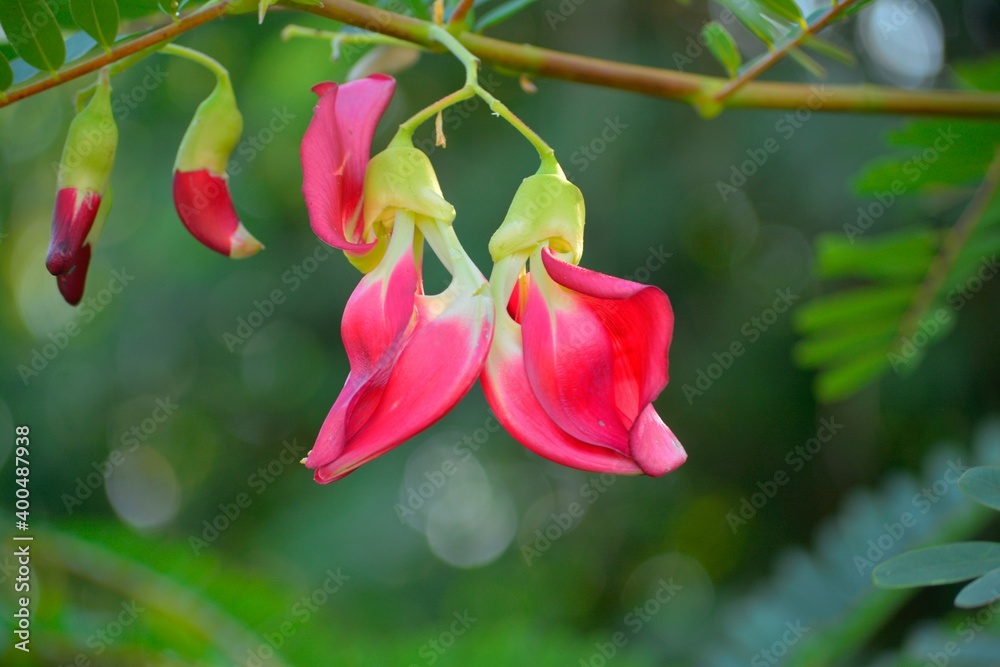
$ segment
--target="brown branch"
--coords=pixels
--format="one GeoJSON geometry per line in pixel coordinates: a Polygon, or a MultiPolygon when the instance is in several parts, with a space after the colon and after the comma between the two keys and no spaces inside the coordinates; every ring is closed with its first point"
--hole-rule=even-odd
{"type": "Polygon", "coordinates": [[[800,30],[799,33],[758,59],[735,78],[731,80],[712,97],[717,104],[722,102],[783,58],[791,50],[799,47],[808,39],[816,35],[845,11],[855,4],[857,0],[843,0],[835,4],[814,23],[807,26],[807,30],[800,30]]]}
{"type": "Polygon", "coordinates": [[[115,45],[109,52],[105,52],[59,71],[57,77],[51,76],[12,89],[0,98],[0,108],[98,70],[106,65],[116,62],[154,46],[171,40],[185,32],[217,18],[225,13],[231,0],[222,1],[188,15],[176,21],[172,21],[162,27],[137,38],[115,45]]]}
{"type": "MultiPolygon", "coordinates": [[[[570,54],[525,44],[517,44],[463,31],[455,36],[465,47],[482,61],[529,75],[552,78],[634,92],[692,104],[708,116],[724,108],[791,109],[805,107],[815,111],[842,111],[860,113],[935,115],[1000,118],[1000,94],[950,91],[913,91],[872,85],[852,86],[817,85],[750,81],[719,104],[712,98],[729,83],[727,79],[617,62],[570,54]]],[[[302,10],[370,31],[398,38],[432,50],[444,50],[429,35],[430,23],[350,0],[322,0],[322,5],[288,4],[289,8],[302,10]]],[[[103,54],[62,71],[57,79],[50,77],[14,90],[0,104],[5,105],[53,87],[176,36],[223,14],[229,1],[225,0],[142,37],[115,47],[110,54],[103,54]]]]}
{"type": "Polygon", "coordinates": [[[947,233],[926,275],[915,293],[913,300],[902,320],[894,347],[896,350],[916,332],[923,318],[932,306],[965,246],[1000,189],[1000,149],[987,171],[982,182],[955,224],[947,233]]]}

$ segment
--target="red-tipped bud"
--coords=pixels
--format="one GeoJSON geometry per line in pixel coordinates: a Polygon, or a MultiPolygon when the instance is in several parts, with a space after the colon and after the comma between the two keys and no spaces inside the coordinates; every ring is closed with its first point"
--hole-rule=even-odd
{"type": "Polygon", "coordinates": [[[239,220],[229,192],[226,164],[241,135],[243,124],[228,76],[224,75],[219,77],[212,93],[198,108],[181,144],[175,165],[173,188],[174,201],[180,219],[191,234],[208,248],[232,258],[244,258],[255,254],[263,247],[246,229],[239,220]]]}
{"type": "Polygon", "coordinates": [[[62,275],[78,264],[80,253],[96,221],[102,198],[107,190],[118,141],[118,132],[112,111],[110,98],[111,88],[107,71],[102,71],[91,100],[71,123],[58,171],[58,188],[52,226],[52,236],[45,267],[54,275],[62,275]]]}

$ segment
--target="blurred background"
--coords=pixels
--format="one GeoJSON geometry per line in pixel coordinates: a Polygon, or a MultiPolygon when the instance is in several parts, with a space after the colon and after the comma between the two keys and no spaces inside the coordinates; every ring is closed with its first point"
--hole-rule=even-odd
{"type": "MultiPolygon", "coordinates": [[[[871,588],[870,563],[961,526],[966,537],[996,533],[957,496],[949,468],[991,458],[1000,446],[1000,361],[995,338],[1000,292],[988,282],[965,306],[955,329],[914,374],[889,376],[847,401],[822,406],[790,353],[797,339],[785,302],[797,306],[821,290],[812,273],[814,237],[855,222],[869,201],[853,194],[851,182],[867,162],[891,152],[884,139],[902,118],[732,110],[708,122],[684,105],[581,85],[538,79],[536,95],[523,92],[516,77],[485,67],[482,82],[548,141],[587,201],[586,267],[663,287],[676,312],[670,383],[655,406],[688,450],[689,462],[665,479],[607,478],[558,467],[529,453],[496,426],[478,384],[458,407],[429,430],[333,485],[318,486],[298,460],[306,455],[349,370],[339,335],[340,314],[360,275],[338,254],[327,253],[310,230],[301,194],[299,143],[311,116],[314,83],[344,80],[353,62],[331,62],[327,43],[279,40],[287,22],[330,28],[330,23],[303,15],[275,12],[259,28],[252,17],[225,18],[183,36],[178,43],[204,50],[230,68],[245,121],[244,141],[234,155],[230,182],[242,221],[268,248],[252,259],[231,262],[198,245],[177,220],[169,191],[174,152],[195,107],[212,87],[210,75],[188,62],[155,55],[114,80],[121,139],[112,182],[115,204],[95,253],[82,306],[66,306],[44,266],[58,163],[77,82],[0,110],[0,507],[13,508],[13,425],[31,426],[33,653],[17,653],[8,627],[0,640],[3,665],[666,665],[885,664],[910,650],[921,661],[939,649],[912,640],[912,628],[951,609],[949,591],[889,594],[871,588]],[[735,169],[770,139],[780,147],[731,191],[735,169]],[[909,507],[918,525],[897,538],[891,529],[909,507]]],[[[827,82],[954,87],[953,62],[988,57],[1000,42],[1000,11],[992,0],[910,3],[882,0],[825,36],[859,55],[856,67],[829,63],[827,82]],[[910,18],[886,30],[900,10],[910,18]]],[[[541,0],[490,34],[593,56],[718,75],[718,66],[693,39],[719,7],[643,1],[541,0]]],[[[463,244],[485,274],[491,267],[486,245],[520,181],[537,167],[532,149],[506,124],[473,101],[445,113],[448,146],[431,154],[463,244]]],[[[383,147],[394,124],[462,84],[462,69],[448,57],[425,55],[403,74],[374,144],[383,147]]],[[[903,196],[872,227],[883,232],[915,223],[952,224],[962,202],[903,196]]],[[[4,546],[1,624],[11,621],[15,569],[4,546]]],[[[988,622],[953,664],[996,646],[988,622]]],[[[773,77],[794,81],[814,78],[792,62],[782,62],[773,77]]],[[[428,292],[445,286],[440,272],[428,278],[428,292]]]]}

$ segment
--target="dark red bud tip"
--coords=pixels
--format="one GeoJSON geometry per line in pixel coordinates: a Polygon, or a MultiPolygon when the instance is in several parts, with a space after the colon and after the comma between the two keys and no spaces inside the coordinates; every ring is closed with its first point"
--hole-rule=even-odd
{"type": "Polygon", "coordinates": [[[226,178],[203,169],[194,171],[175,171],[173,187],[174,203],[181,221],[192,235],[205,246],[228,257],[239,258],[251,256],[264,247],[247,232],[240,222],[232,202],[226,178]]]}
{"type": "Polygon", "coordinates": [[[89,244],[82,247],[76,256],[76,263],[66,271],[57,276],[57,284],[60,292],[67,303],[74,306],[78,305],[83,296],[87,273],[91,257],[91,247],[89,244]]]}
{"type": "Polygon", "coordinates": [[[75,188],[63,188],[57,194],[52,224],[52,236],[46,259],[46,268],[52,275],[59,275],[69,271],[74,264],[95,221],[101,201],[101,195],[91,190],[82,191],[75,188]]]}

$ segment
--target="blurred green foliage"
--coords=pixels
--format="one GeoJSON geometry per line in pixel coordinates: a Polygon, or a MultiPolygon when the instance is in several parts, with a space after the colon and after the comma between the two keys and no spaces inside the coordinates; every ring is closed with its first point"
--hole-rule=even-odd
{"type": "MultiPolygon", "coordinates": [[[[797,306],[829,289],[814,275],[814,236],[834,234],[818,246],[819,267],[829,267],[871,191],[854,176],[889,152],[884,137],[915,146],[944,119],[908,125],[894,118],[733,111],[707,123],[689,108],[602,89],[540,79],[533,97],[503,72],[484,70],[483,83],[550,142],[588,202],[585,266],[663,287],[676,309],[671,382],[656,407],[690,452],[688,464],[667,478],[610,481],[547,464],[496,429],[478,387],[437,426],[332,486],[319,487],[299,464],[349,371],[339,337],[339,318],[359,274],[311,235],[302,201],[298,146],[315,100],[312,84],[344,78],[353,62],[330,63],[328,44],[278,39],[287,21],[328,28],[322,20],[275,12],[260,28],[252,17],[226,18],[184,36],[179,43],[204,50],[230,68],[245,121],[244,141],[234,154],[230,182],[243,222],[268,248],[248,261],[228,261],[199,246],[179,225],[169,193],[176,144],[213,79],[193,64],[155,55],[114,80],[121,141],[113,182],[116,203],[96,251],[83,304],[75,310],[64,304],[44,266],[57,163],[72,110],[73,83],[0,111],[0,507],[13,511],[13,425],[31,426],[33,652],[16,654],[8,627],[0,646],[2,664],[65,665],[599,665],[679,664],[918,664],[956,640],[970,664],[996,642],[986,624],[966,642],[961,615],[910,628],[949,609],[953,591],[926,592],[910,606],[905,593],[877,591],[855,560],[926,543],[994,532],[941,475],[948,461],[989,463],[1000,399],[1000,364],[995,335],[1000,293],[990,281],[969,297],[952,332],[905,378],[890,373],[846,402],[820,407],[792,354],[797,306]],[[719,189],[768,140],[779,146],[731,194],[719,189]],[[906,511],[916,515],[914,527],[886,548],[878,540],[906,511]],[[808,619],[804,640],[790,643],[785,625],[808,619]],[[564,524],[573,502],[586,508],[583,518],[564,524]],[[940,440],[977,444],[959,449],[934,449],[940,440]],[[439,483],[445,461],[456,461],[458,472],[439,483]],[[923,479],[897,473],[924,468],[923,479]],[[783,293],[794,311],[776,308],[783,293]]],[[[539,1],[494,30],[499,37],[631,62],[674,63],[707,21],[704,4],[539,1]]],[[[448,149],[434,148],[431,127],[421,132],[447,197],[458,209],[456,228],[471,257],[488,273],[487,241],[520,181],[536,168],[531,148],[472,100],[444,114],[448,149]]],[[[927,197],[900,197],[869,229],[874,244],[907,239],[890,257],[923,261],[935,248],[918,245],[953,225],[972,191],[941,193],[929,179],[927,197]]],[[[461,67],[447,58],[426,55],[403,75],[375,143],[384,146],[392,126],[462,83],[461,67]]],[[[952,57],[985,56],[957,5],[939,7],[952,57]]],[[[15,603],[7,538],[0,559],[0,622],[10,624],[15,603]]],[[[857,83],[877,69],[864,59],[859,67],[828,63],[830,82],[857,83]]],[[[986,149],[979,139],[953,155],[953,174],[986,149]]],[[[810,75],[790,61],[774,68],[779,78],[808,80],[810,75]]],[[[150,1],[120,4],[124,22],[150,9],[150,1]]],[[[444,287],[443,269],[428,266],[427,291],[444,287]]],[[[698,55],[685,68],[713,73],[719,64],[698,55]]],[[[839,46],[852,42],[852,24],[830,35],[839,46]]],[[[981,179],[986,163],[976,162],[967,186],[981,179]]],[[[972,81],[996,63],[962,75],[972,81]]]]}

